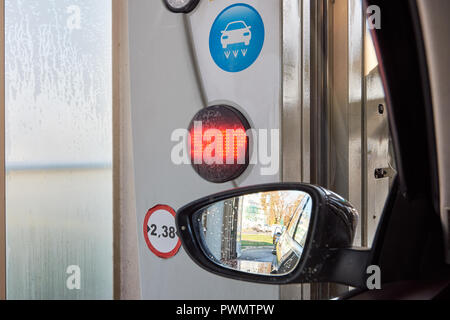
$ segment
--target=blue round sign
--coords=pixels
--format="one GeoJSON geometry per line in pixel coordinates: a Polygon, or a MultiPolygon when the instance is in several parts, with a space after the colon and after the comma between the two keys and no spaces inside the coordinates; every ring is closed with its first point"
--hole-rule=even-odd
{"type": "Polygon", "coordinates": [[[258,58],[264,45],[265,33],[264,23],[259,13],[252,6],[245,4],[234,4],[223,10],[218,16],[213,24],[210,34],[209,42],[210,52],[213,59],[218,66],[225,71],[230,72],[240,72],[250,67],[258,58]]]}

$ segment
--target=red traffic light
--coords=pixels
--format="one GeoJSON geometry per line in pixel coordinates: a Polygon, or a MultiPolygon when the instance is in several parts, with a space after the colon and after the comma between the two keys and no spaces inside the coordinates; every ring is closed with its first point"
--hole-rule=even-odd
{"type": "Polygon", "coordinates": [[[237,179],[247,169],[249,162],[249,140],[246,132],[251,128],[245,117],[235,108],[228,106],[221,105],[206,108],[197,113],[191,123],[188,130],[190,134],[189,144],[191,162],[196,172],[203,178],[208,181],[215,183],[222,183],[237,179]]]}

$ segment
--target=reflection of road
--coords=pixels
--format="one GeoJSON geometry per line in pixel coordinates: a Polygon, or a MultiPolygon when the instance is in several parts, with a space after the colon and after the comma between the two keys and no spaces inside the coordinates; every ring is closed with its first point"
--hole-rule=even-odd
{"type": "Polygon", "coordinates": [[[265,247],[261,248],[251,248],[243,250],[240,257],[239,256],[239,260],[243,260],[261,262],[268,262],[272,263],[274,259],[274,255],[272,253],[273,247],[265,247]]]}

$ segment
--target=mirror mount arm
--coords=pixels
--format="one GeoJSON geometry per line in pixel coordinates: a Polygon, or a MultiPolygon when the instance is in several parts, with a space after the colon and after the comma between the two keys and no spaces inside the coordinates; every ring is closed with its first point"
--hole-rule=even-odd
{"type": "Polygon", "coordinates": [[[356,248],[339,248],[337,249],[324,249],[323,254],[327,257],[319,276],[318,282],[332,282],[347,285],[358,288],[366,288],[368,275],[367,274],[367,269],[371,256],[371,251],[366,249],[356,248]]]}

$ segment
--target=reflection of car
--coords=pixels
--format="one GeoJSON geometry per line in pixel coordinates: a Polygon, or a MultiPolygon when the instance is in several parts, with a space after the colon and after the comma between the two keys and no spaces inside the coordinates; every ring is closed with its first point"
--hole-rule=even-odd
{"type": "Polygon", "coordinates": [[[259,223],[255,225],[254,225],[252,229],[257,232],[266,233],[270,232],[271,231],[269,226],[266,224],[259,223]]]}
{"type": "Polygon", "coordinates": [[[249,45],[252,37],[252,34],[250,30],[252,26],[247,26],[244,21],[236,21],[228,24],[225,30],[222,31],[221,42],[223,49],[226,49],[229,45],[234,44],[243,43],[247,46],[249,45]]]}
{"type": "Polygon", "coordinates": [[[299,205],[287,228],[282,233],[279,239],[275,245],[275,252],[276,258],[273,267],[273,273],[281,274],[290,272],[296,265],[300,259],[303,251],[304,244],[304,240],[306,237],[309,224],[309,214],[311,211],[311,199],[305,197],[303,201],[299,205]]]}
{"type": "Polygon", "coordinates": [[[297,242],[294,239],[288,232],[284,232],[277,243],[276,248],[276,257],[274,265],[273,264],[274,273],[280,274],[289,273],[297,264],[301,256],[303,251],[303,247],[297,242]]]}
{"type": "MultiPolygon", "coordinates": [[[[292,234],[288,228],[287,232],[284,232],[280,237],[275,246],[275,252],[276,258],[273,265],[274,273],[282,274],[290,271],[296,264],[299,260],[302,254],[303,250],[299,243],[294,240],[292,234]]],[[[290,227],[294,225],[291,221],[290,227]]]]}
{"type": "Polygon", "coordinates": [[[264,232],[263,229],[263,225],[261,224],[256,224],[252,227],[253,231],[258,232],[264,232]]]}
{"type": "Polygon", "coordinates": [[[273,236],[277,233],[282,233],[283,231],[284,226],[279,224],[274,224],[276,225],[272,225],[271,228],[272,236],[273,236]]]}
{"type": "Polygon", "coordinates": [[[274,246],[275,245],[276,245],[278,241],[282,234],[281,230],[280,230],[276,232],[275,232],[272,238],[274,246]]]}
{"type": "Polygon", "coordinates": [[[274,245],[276,245],[280,237],[284,231],[285,229],[285,227],[280,225],[275,225],[274,227],[273,225],[272,236],[272,240],[274,245]]]}
{"type": "Polygon", "coordinates": [[[274,247],[271,254],[276,255],[277,249],[277,245],[281,236],[282,236],[284,229],[280,227],[277,227],[274,231],[272,236],[272,240],[274,247]]]}

